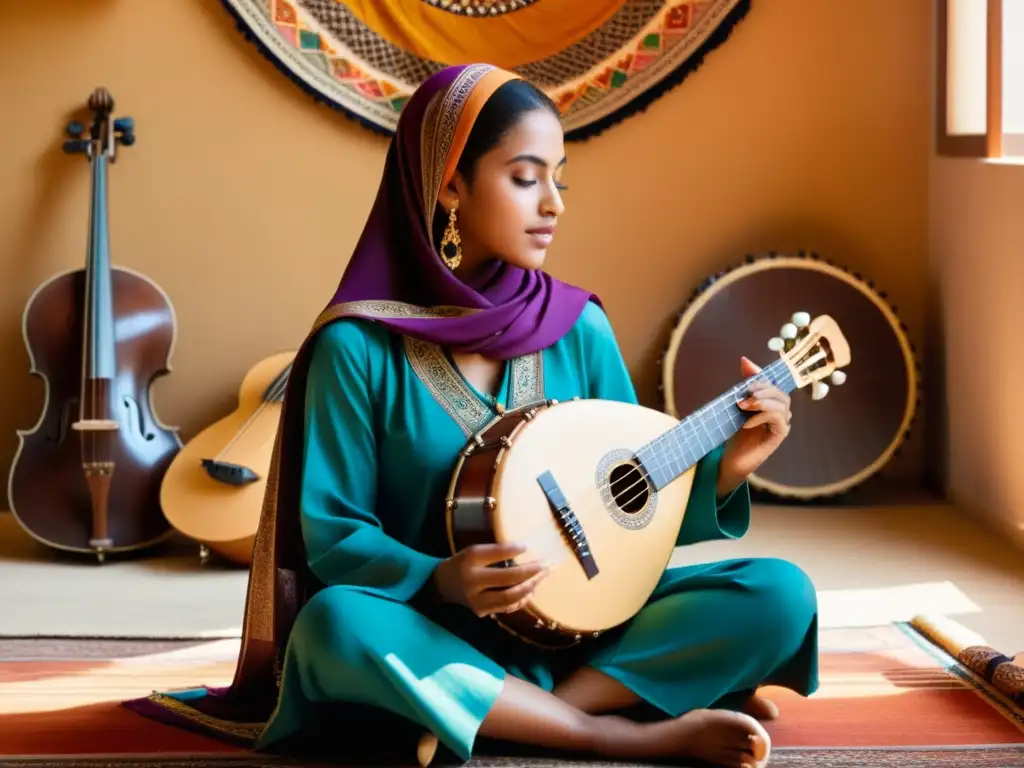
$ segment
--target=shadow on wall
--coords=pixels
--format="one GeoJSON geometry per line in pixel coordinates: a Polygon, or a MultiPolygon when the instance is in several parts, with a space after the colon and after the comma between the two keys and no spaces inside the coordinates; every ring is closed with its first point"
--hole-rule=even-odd
{"type": "MultiPolygon", "coordinates": [[[[33,165],[34,193],[19,231],[12,235],[12,255],[4,269],[4,282],[9,286],[16,286],[21,302],[10,315],[15,322],[5,323],[0,338],[0,359],[11,361],[9,370],[27,375],[32,363],[26,344],[22,325],[24,309],[32,295],[42,284],[65,269],[53,270],[40,279],[37,264],[48,256],[46,232],[63,224],[66,217],[59,203],[67,194],[67,189],[81,181],[82,167],[62,151],[62,144],[65,139],[64,127],[73,120],[88,125],[92,115],[84,105],[66,113],[62,122],[54,126],[53,140],[33,165]]],[[[27,399],[17,410],[21,417],[17,427],[22,430],[30,430],[41,413],[45,397],[44,385],[36,376],[27,399]]],[[[70,269],[85,269],[85,242],[82,249],[77,260],[81,265],[70,269]]],[[[76,258],[68,258],[67,262],[75,264],[76,258]]],[[[81,158],[82,166],[88,162],[81,158]]],[[[1,506],[6,506],[6,496],[1,506]]]]}
{"type": "Polygon", "coordinates": [[[235,23],[222,0],[195,0],[201,12],[211,26],[219,31],[225,45],[240,52],[254,73],[258,73],[262,87],[269,87],[275,90],[274,98],[286,98],[297,103],[314,104],[332,117],[327,123],[335,125],[347,135],[358,134],[361,139],[365,134],[379,140],[382,148],[390,138],[377,132],[368,130],[354,117],[342,111],[333,108],[305,92],[275,66],[259,49],[256,45],[249,41],[235,23]]]}

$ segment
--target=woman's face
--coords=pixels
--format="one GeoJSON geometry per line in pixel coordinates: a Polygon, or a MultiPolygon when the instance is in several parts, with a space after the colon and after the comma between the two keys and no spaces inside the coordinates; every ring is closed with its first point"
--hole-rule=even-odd
{"type": "Polygon", "coordinates": [[[525,269],[537,269],[542,266],[560,216],[565,209],[560,192],[565,189],[560,180],[565,163],[563,132],[560,122],[549,110],[540,108],[523,114],[498,145],[479,158],[470,181],[457,173],[450,188],[440,198],[446,213],[456,201],[458,206],[456,224],[460,236],[463,257],[458,272],[471,271],[488,259],[496,258],[525,269]]]}

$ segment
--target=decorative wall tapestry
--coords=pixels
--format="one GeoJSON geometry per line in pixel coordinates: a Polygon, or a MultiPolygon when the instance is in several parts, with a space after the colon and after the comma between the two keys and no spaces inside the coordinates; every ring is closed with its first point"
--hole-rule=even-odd
{"type": "Polygon", "coordinates": [[[387,0],[222,0],[242,31],[275,65],[314,98],[346,113],[377,133],[393,133],[403,106],[420,82],[446,65],[482,61],[513,70],[545,90],[560,107],[567,140],[586,139],[642,109],[697,68],[706,54],[723,43],[734,26],[747,14],[752,0],[387,0]]]}

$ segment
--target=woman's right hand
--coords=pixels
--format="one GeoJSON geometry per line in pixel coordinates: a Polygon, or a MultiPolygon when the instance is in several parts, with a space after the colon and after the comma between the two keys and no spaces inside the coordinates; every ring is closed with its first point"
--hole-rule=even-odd
{"type": "Polygon", "coordinates": [[[513,543],[492,544],[472,545],[440,563],[435,570],[434,579],[437,590],[443,601],[467,606],[479,617],[500,613],[511,613],[523,608],[529,600],[539,582],[548,572],[539,561],[506,567],[495,565],[525,552],[525,546],[513,543]]]}

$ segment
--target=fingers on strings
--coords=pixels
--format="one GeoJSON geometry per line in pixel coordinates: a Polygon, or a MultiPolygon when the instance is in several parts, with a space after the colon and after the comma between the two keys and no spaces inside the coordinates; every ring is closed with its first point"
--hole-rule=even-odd
{"type": "Polygon", "coordinates": [[[749,389],[749,396],[739,401],[738,405],[741,409],[753,414],[743,425],[744,430],[765,425],[769,425],[773,432],[778,428],[788,428],[792,415],[790,408],[790,397],[775,386],[765,382],[751,382],[749,389]]]}

